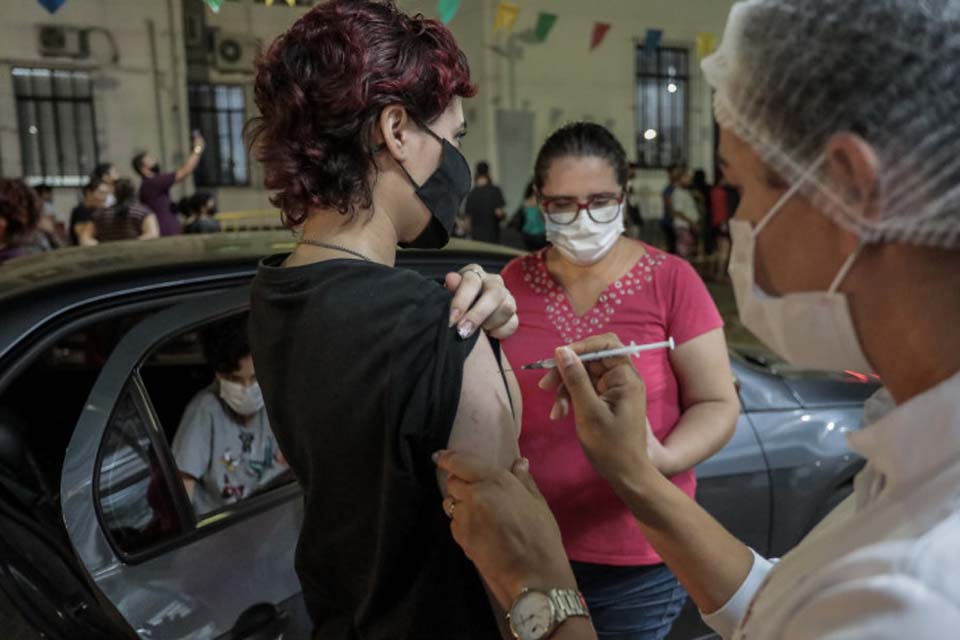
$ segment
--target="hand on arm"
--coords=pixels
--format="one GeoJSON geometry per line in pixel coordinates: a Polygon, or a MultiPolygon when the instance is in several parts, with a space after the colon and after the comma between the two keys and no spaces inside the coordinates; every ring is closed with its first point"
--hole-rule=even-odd
{"type": "Polygon", "coordinates": [[[451,307],[450,326],[456,324],[465,337],[471,335],[479,328],[483,328],[491,338],[505,339],[513,334],[519,325],[516,302],[505,286],[503,280],[499,275],[486,273],[478,264],[469,264],[458,272],[446,274],[445,282],[446,288],[455,293],[451,307]]]}
{"type": "Polygon", "coordinates": [[[614,334],[590,338],[558,350],[556,356],[559,368],[550,372],[541,383],[542,389],[557,390],[556,411],[564,414],[572,404],[576,419],[577,434],[586,455],[598,473],[606,479],[636,517],[645,536],[684,586],[701,611],[710,613],[722,607],[736,592],[753,567],[753,553],[655,468],[647,453],[646,402],[644,385],[628,357],[613,358],[587,363],[586,368],[574,354],[617,348],[623,345],[614,334]]]}
{"type": "Polygon", "coordinates": [[[192,146],[191,153],[188,157],[187,161],[176,171],[175,178],[175,182],[180,182],[187,178],[197,167],[205,147],[205,143],[202,136],[195,136],[192,142],[192,146]]]}

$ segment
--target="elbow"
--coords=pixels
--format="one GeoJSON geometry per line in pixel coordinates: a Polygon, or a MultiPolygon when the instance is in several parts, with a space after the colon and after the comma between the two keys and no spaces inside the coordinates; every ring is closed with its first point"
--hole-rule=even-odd
{"type": "Polygon", "coordinates": [[[720,448],[728,444],[735,434],[736,428],[740,413],[740,405],[738,396],[734,393],[730,398],[726,399],[723,403],[723,427],[721,434],[720,448]]]}

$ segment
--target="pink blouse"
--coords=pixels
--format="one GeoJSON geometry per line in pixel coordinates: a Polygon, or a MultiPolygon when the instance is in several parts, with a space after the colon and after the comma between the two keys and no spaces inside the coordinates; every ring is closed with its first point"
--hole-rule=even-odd
{"type": "MultiPolygon", "coordinates": [[[[516,334],[502,344],[516,373],[523,397],[523,422],[519,445],[522,454],[530,460],[531,471],[557,519],[569,558],[576,561],[622,566],[655,564],[662,561],[643,536],[632,514],[602,478],[590,466],[577,439],[572,415],[556,423],[548,419],[554,395],[536,387],[544,371],[520,371],[521,365],[552,356],[555,348],[597,334],[615,332],[624,344],[657,342],[673,337],[678,345],[723,326],[723,321],[702,280],[686,261],[644,244],[646,252],[627,274],[609,286],[590,310],[578,317],[574,312],[563,288],[550,276],[545,263],[545,250],[512,260],[501,274],[517,302],[520,326],[516,334]]],[[[678,384],[665,349],[641,354],[633,360],[647,387],[648,417],[655,435],[662,441],[672,432],[681,415],[678,384]]],[[[673,482],[692,498],[696,486],[693,469],[672,477],[673,482]]]]}

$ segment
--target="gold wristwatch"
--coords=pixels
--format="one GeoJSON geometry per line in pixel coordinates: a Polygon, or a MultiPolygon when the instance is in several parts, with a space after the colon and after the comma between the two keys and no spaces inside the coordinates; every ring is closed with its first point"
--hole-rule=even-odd
{"type": "Polygon", "coordinates": [[[530,589],[524,589],[513,604],[507,617],[511,632],[516,640],[544,640],[550,637],[563,621],[572,616],[589,617],[588,609],[581,593],[573,589],[553,589],[547,592],[530,589]]]}

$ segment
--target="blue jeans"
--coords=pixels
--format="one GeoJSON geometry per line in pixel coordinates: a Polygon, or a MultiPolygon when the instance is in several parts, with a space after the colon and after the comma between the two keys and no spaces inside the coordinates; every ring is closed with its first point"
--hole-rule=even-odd
{"type": "Polygon", "coordinates": [[[592,620],[600,640],[661,640],[666,637],[684,605],[687,595],[675,577],[665,565],[637,566],[623,567],[571,562],[580,589],[588,605],[592,620]]]}

